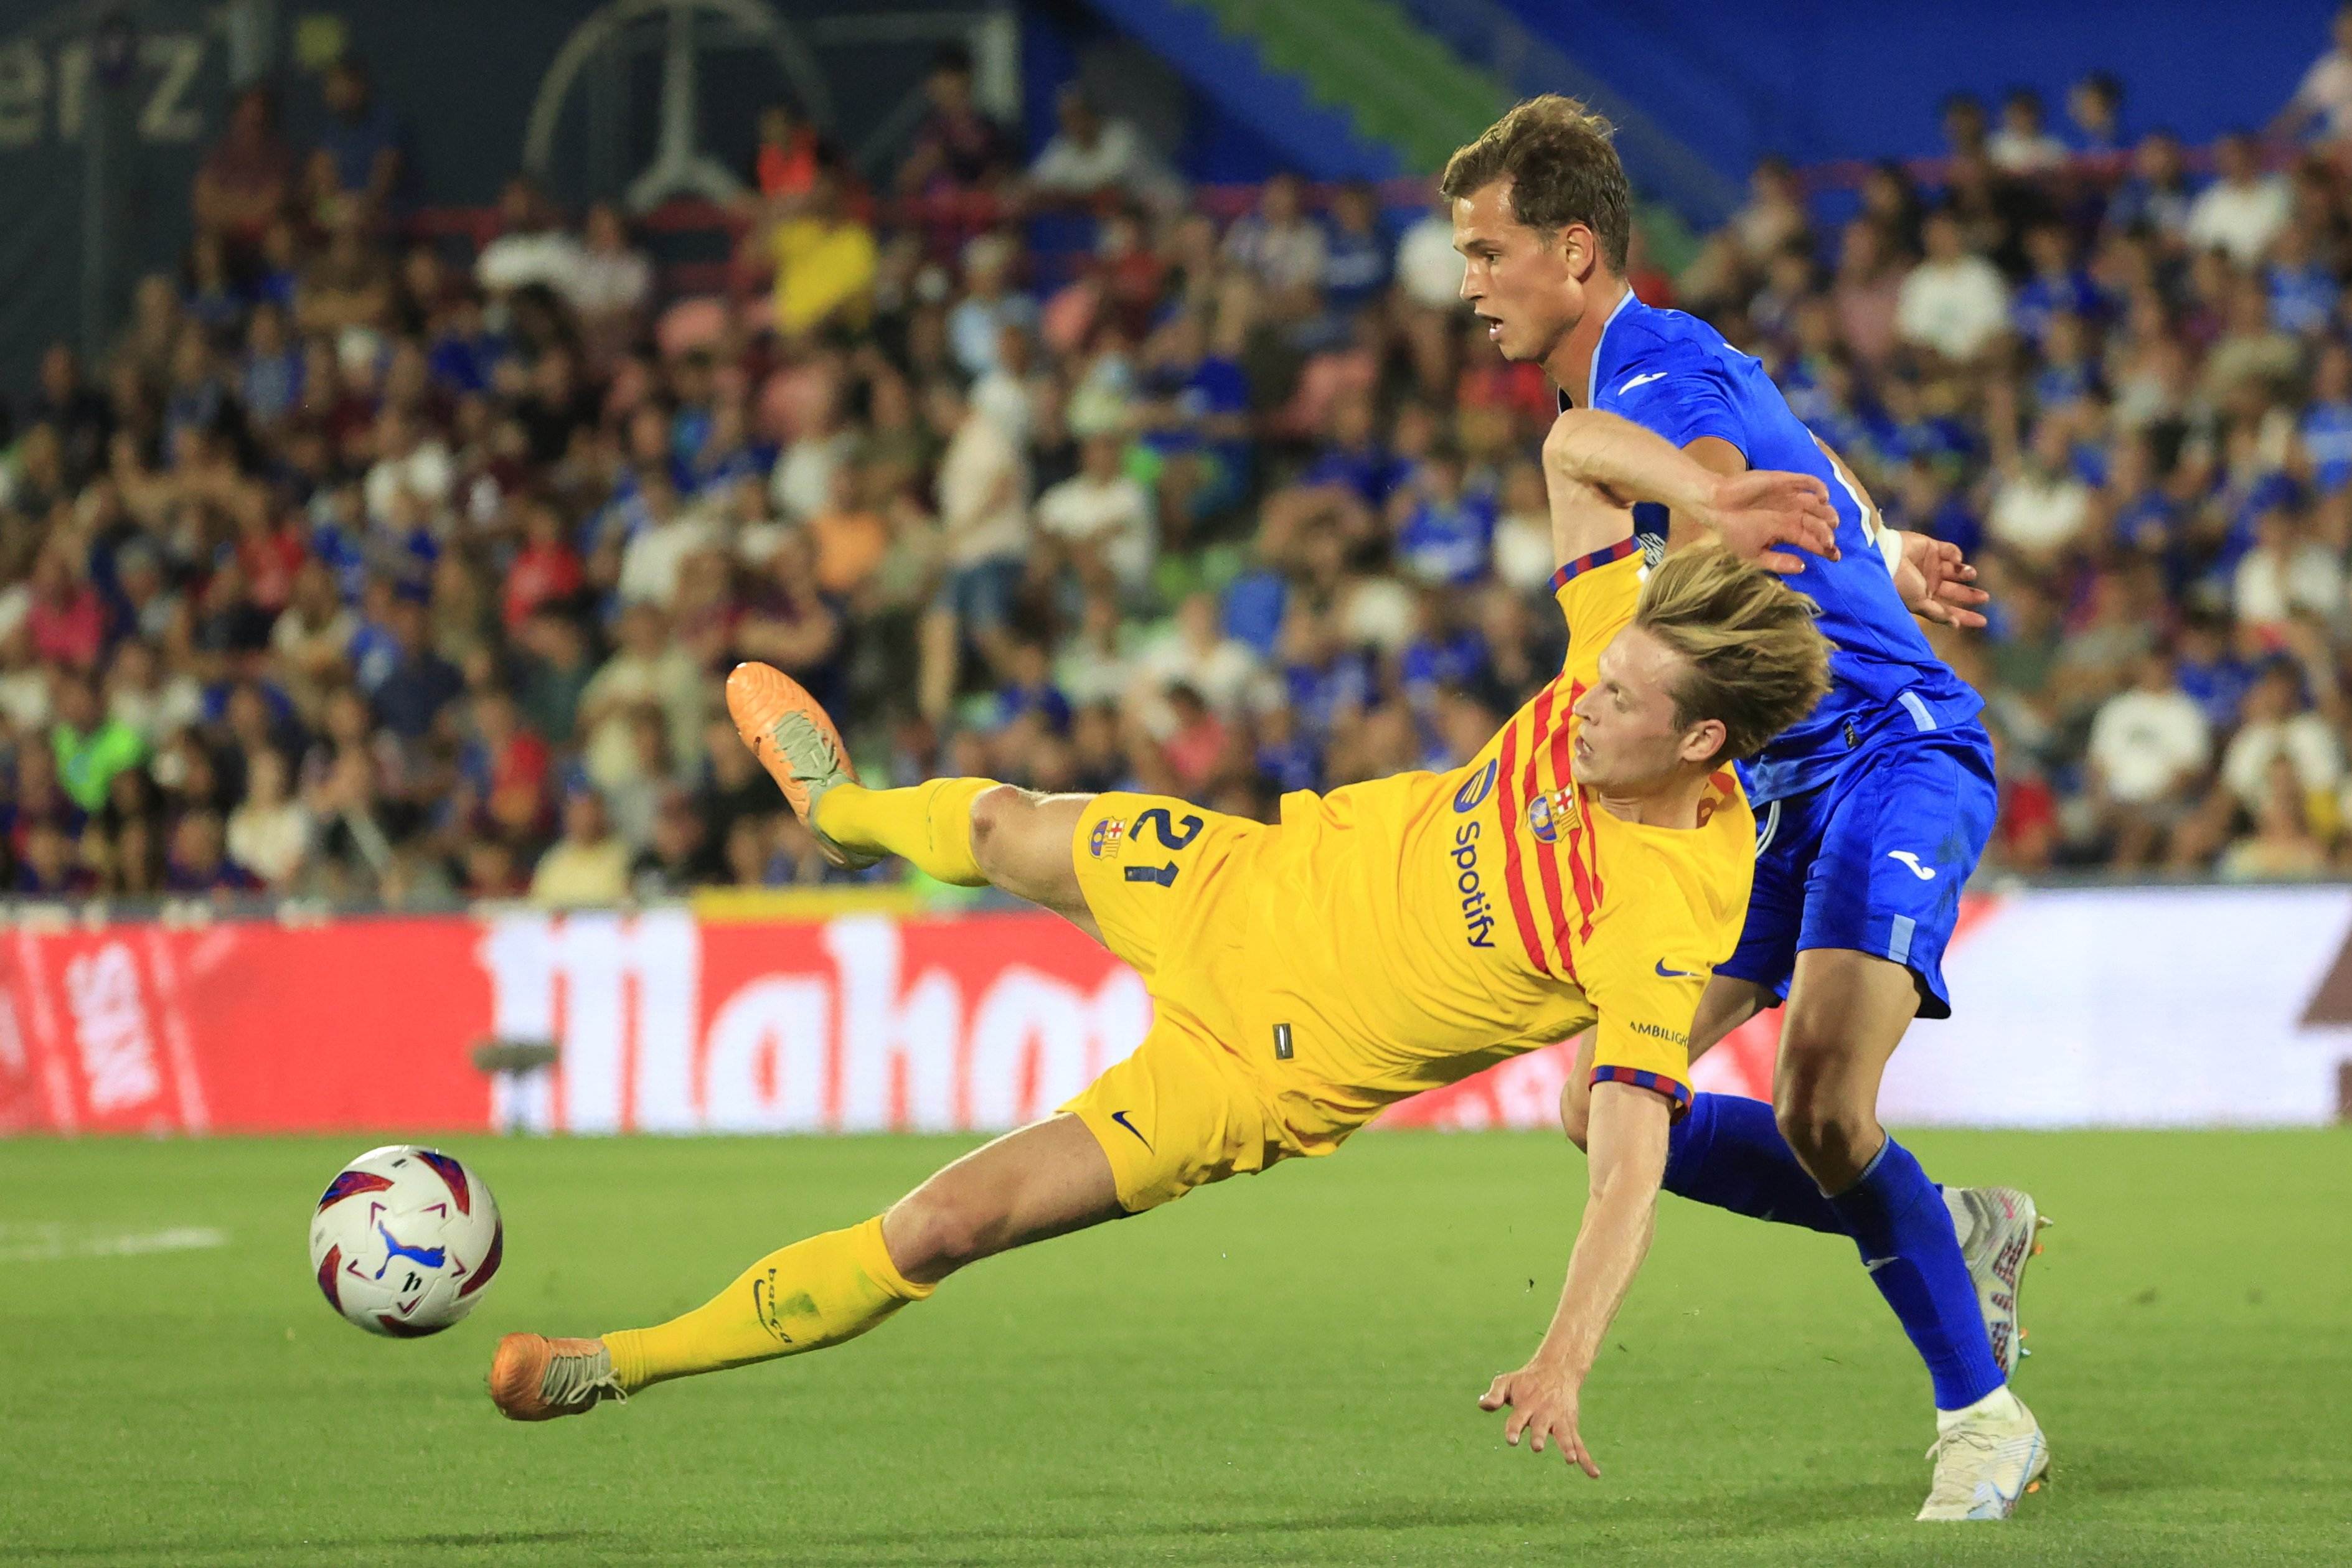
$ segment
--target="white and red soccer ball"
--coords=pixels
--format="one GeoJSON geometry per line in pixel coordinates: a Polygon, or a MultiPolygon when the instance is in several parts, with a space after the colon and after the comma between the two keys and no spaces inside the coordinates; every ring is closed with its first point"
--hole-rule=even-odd
{"type": "Polygon", "coordinates": [[[487,1186],[454,1156],[415,1145],[388,1145],[362,1153],[333,1178],[318,1203],[310,1232],[310,1256],[319,1287],[330,1305],[362,1330],[394,1337],[420,1337],[447,1328],[466,1316],[479,1301],[502,1262],[503,1229],[497,1206],[487,1186]]]}

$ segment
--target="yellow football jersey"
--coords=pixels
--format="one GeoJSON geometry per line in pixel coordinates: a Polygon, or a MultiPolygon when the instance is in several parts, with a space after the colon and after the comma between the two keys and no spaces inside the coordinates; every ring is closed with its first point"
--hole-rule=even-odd
{"type": "Polygon", "coordinates": [[[1222,892],[1226,939],[1201,978],[1258,1016],[1234,1019],[1244,1042],[1279,1030],[1284,1118],[1312,1147],[1320,1130],[1339,1138],[1387,1104],[1598,1024],[1594,1079],[1637,1082],[1687,1105],[1687,1032],[1710,969],[1734,951],[1753,876],[1754,823],[1743,793],[1728,768],[1715,775],[1696,828],[1678,831],[1611,817],[1571,777],[1572,704],[1596,678],[1599,655],[1634,613],[1645,567],[1631,539],[1561,569],[1553,582],[1570,632],[1565,666],[1468,765],[1446,774],[1421,772],[1283,798],[1280,829],[1262,834],[1244,855],[1248,873],[1222,892]]]}

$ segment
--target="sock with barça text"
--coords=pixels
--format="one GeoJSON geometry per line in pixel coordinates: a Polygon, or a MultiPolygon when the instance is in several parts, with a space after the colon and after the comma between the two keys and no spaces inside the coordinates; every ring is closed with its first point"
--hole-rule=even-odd
{"type": "Polygon", "coordinates": [[[660,1381],[825,1348],[866,1333],[909,1302],[927,1299],[936,1287],[906,1281],[888,1256],[878,1216],[859,1226],[811,1237],[765,1257],[705,1305],[651,1329],[616,1331],[603,1335],[616,1381],[630,1394],[660,1381]]]}
{"type": "Polygon", "coordinates": [[[996,780],[976,778],[946,778],[903,789],[870,789],[848,782],[825,790],[814,809],[815,827],[838,844],[856,850],[898,855],[940,882],[973,888],[989,884],[973,854],[971,828],[971,809],[979,795],[998,786],[996,780]]]}
{"type": "Polygon", "coordinates": [[[1699,1093],[1688,1112],[1671,1130],[1664,1189],[1690,1199],[1754,1218],[1842,1235],[1848,1234],[1844,1221],[1800,1163],[1779,1131],[1771,1104],[1736,1095],[1699,1093]]]}
{"type": "Polygon", "coordinates": [[[1972,1406],[2003,1385],[2005,1379],[1992,1354],[1984,1319],[1946,1203],[1913,1155],[1889,1137],[1853,1186],[1829,1200],[1854,1238],[1874,1282],[1895,1312],[1930,1371],[1938,1411],[1958,1411],[1972,1406]]]}

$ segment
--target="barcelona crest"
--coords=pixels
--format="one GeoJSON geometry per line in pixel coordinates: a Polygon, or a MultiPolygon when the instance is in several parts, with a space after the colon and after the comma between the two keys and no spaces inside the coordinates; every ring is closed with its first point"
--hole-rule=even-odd
{"type": "Polygon", "coordinates": [[[1561,831],[1575,827],[1578,810],[1574,789],[1571,786],[1531,797],[1525,810],[1528,830],[1538,841],[1548,844],[1555,842],[1561,831]]]}
{"type": "Polygon", "coordinates": [[[1095,859],[1119,858],[1126,837],[1127,826],[1124,819],[1106,818],[1097,822],[1090,833],[1088,841],[1090,852],[1095,859]]]}

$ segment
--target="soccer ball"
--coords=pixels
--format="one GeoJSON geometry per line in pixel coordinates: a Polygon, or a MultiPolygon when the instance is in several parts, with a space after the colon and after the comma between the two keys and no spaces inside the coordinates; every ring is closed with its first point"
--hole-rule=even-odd
{"type": "Polygon", "coordinates": [[[360,1155],[332,1179],[319,1201],[310,1232],[310,1255],[318,1286],[330,1305],[362,1330],[393,1337],[422,1337],[459,1322],[478,1303],[502,1262],[503,1226],[489,1188],[454,1156],[415,1145],[386,1145],[360,1155]]]}

